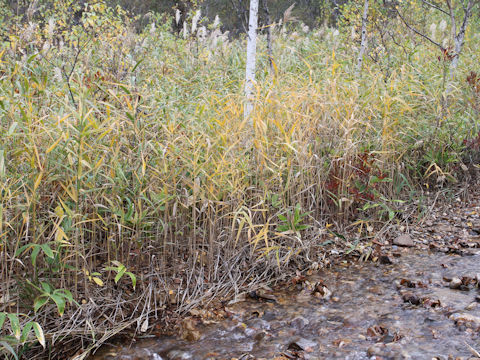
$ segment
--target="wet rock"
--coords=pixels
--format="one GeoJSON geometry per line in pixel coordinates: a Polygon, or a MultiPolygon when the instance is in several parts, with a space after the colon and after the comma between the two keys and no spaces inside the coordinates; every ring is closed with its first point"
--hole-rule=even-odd
{"type": "Polygon", "coordinates": [[[265,311],[262,317],[263,320],[268,321],[272,321],[276,319],[277,315],[275,312],[271,311],[265,311]]]}
{"type": "Polygon", "coordinates": [[[393,263],[392,259],[389,256],[385,255],[381,255],[378,259],[378,260],[380,264],[388,265],[393,263]]]}
{"type": "Polygon", "coordinates": [[[303,338],[297,338],[297,339],[289,344],[287,348],[288,350],[292,350],[309,352],[313,352],[316,347],[317,347],[317,343],[313,341],[303,338]]]}
{"type": "Polygon", "coordinates": [[[450,315],[449,319],[455,321],[455,323],[460,324],[470,325],[473,327],[480,327],[480,317],[476,316],[466,313],[455,313],[451,315],[450,315]]]}
{"type": "Polygon", "coordinates": [[[265,301],[273,302],[277,302],[277,297],[273,294],[273,290],[268,288],[261,288],[254,291],[249,292],[248,294],[251,298],[256,300],[261,299],[265,301]]]}
{"type": "Polygon", "coordinates": [[[393,240],[393,244],[396,245],[406,247],[413,247],[414,245],[414,243],[412,239],[409,234],[405,234],[397,237],[393,240]]]}
{"type": "Polygon", "coordinates": [[[462,284],[462,280],[456,277],[452,278],[449,284],[449,287],[452,289],[458,289],[460,288],[462,284]]]}
{"type": "Polygon", "coordinates": [[[275,320],[270,323],[270,326],[271,330],[276,330],[281,328],[286,325],[284,321],[279,321],[275,320]]]}
{"type": "Polygon", "coordinates": [[[260,341],[264,339],[267,334],[265,331],[262,331],[258,333],[254,336],[254,338],[256,341],[260,341]]]}
{"type": "Polygon", "coordinates": [[[403,301],[406,302],[410,303],[414,305],[419,305],[420,303],[420,298],[412,292],[407,291],[401,293],[403,301]]]}
{"type": "Polygon", "coordinates": [[[192,355],[187,352],[179,350],[173,350],[169,351],[166,358],[168,359],[166,360],[187,360],[192,359],[192,355]]]}
{"type": "Polygon", "coordinates": [[[416,283],[410,280],[406,279],[401,279],[400,281],[400,285],[405,286],[403,287],[414,288],[416,287],[416,283]]]}
{"type": "Polygon", "coordinates": [[[331,298],[332,294],[332,292],[327,288],[323,282],[318,282],[313,286],[313,290],[312,293],[315,297],[327,300],[331,298]]]}
{"type": "Polygon", "coordinates": [[[382,342],[386,344],[393,343],[395,340],[395,336],[389,333],[387,334],[381,338],[382,342]]]}
{"type": "Polygon", "coordinates": [[[163,358],[159,355],[156,353],[155,352],[152,356],[152,360],[163,360],[163,358]]]}
{"type": "Polygon", "coordinates": [[[309,324],[309,320],[301,316],[299,316],[295,318],[290,322],[290,326],[291,326],[296,329],[302,329],[307,325],[309,324]]]}
{"type": "Polygon", "coordinates": [[[465,307],[465,310],[469,310],[468,311],[476,309],[478,307],[478,303],[474,302],[471,303],[465,307]]]}

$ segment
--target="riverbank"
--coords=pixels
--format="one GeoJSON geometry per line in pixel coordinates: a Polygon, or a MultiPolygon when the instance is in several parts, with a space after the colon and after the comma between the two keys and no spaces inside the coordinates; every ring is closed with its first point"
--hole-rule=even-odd
{"type": "MultiPolygon", "coordinates": [[[[0,14],[1,27],[6,35],[0,41],[0,353],[10,358],[45,359],[80,359],[118,333],[135,336],[180,329],[183,316],[199,309],[217,309],[266,285],[270,287],[350,258],[368,262],[391,261],[388,246],[402,234],[404,241],[418,243],[414,230],[439,203],[456,202],[454,183],[471,183],[478,168],[480,79],[478,75],[480,22],[470,21],[460,57],[445,53],[406,29],[400,19],[371,7],[380,26],[369,28],[369,37],[380,45],[366,49],[363,65],[358,69],[358,32],[363,19],[354,2],[347,4],[338,27],[309,28],[287,16],[257,38],[257,67],[254,99],[244,98],[246,38],[230,38],[217,22],[211,23],[193,13],[180,34],[170,28],[162,14],[151,14],[143,20],[150,25],[136,32],[134,18],[120,7],[113,8],[104,0],[66,6],[62,1],[46,0],[23,12],[7,6],[0,14]],[[243,114],[245,100],[254,102],[250,119],[243,114]]],[[[422,2],[403,2],[400,9],[437,38],[452,36],[440,14],[425,13],[422,2]]]]}
{"type": "Polygon", "coordinates": [[[140,335],[113,347],[105,346],[92,360],[166,359],[170,360],[187,359],[355,359],[359,360],[375,358],[410,359],[430,358],[441,359],[478,359],[480,346],[480,290],[480,199],[478,192],[465,200],[454,198],[448,203],[431,202],[431,213],[408,230],[411,243],[397,238],[392,241],[404,245],[384,244],[367,260],[360,260],[358,255],[344,257],[328,269],[300,273],[278,286],[265,286],[214,309],[200,308],[193,310],[179,321],[178,331],[174,336],[140,335]]]}
{"type": "MultiPolygon", "coordinates": [[[[288,281],[264,283],[254,291],[245,290],[236,297],[228,297],[215,302],[204,301],[180,317],[172,317],[169,330],[158,323],[152,327],[156,329],[145,333],[137,332],[114,342],[117,346],[104,346],[93,359],[178,359],[183,358],[204,359],[262,358],[269,359],[305,358],[313,359],[326,357],[344,359],[357,353],[355,359],[370,358],[365,354],[381,356],[402,356],[406,359],[437,356],[441,359],[449,355],[467,359],[473,353],[469,346],[478,349],[480,323],[476,324],[476,312],[480,307],[480,295],[478,291],[478,261],[480,254],[480,192],[470,185],[470,192],[463,188],[441,193],[430,198],[427,215],[417,221],[407,221],[383,230],[382,236],[372,236],[372,242],[363,242],[352,252],[349,247],[329,247],[335,261],[324,263],[310,263],[310,268],[292,269],[288,281]],[[464,282],[457,287],[451,282],[460,279],[464,282]]],[[[352,230],[348,236],[356,236],[352,230]]]]}

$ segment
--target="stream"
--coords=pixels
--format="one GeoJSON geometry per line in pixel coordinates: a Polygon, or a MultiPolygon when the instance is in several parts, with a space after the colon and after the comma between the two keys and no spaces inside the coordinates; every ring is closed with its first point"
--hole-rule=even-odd
{"type": "Polygon", "coordinates": [[[399,248],[391,255],[376,262],[354,263],[341,263],[331,269],[322,270],[305,278],[299,278],[291,282],[281,290],[252,293],[243,301],[226,306],[224,320],[207,324],[200,321],[189,327],[193,333],[192,341],[171,337],[143,339],[131,344],[121,346],[103,347],[91,360],[128,360],[149,359],[153,360],[206,359],[391,359],[473,359],[480,346],[480,255],[479,249],[473,249],[467,254],[459,255],[399,248]]]}

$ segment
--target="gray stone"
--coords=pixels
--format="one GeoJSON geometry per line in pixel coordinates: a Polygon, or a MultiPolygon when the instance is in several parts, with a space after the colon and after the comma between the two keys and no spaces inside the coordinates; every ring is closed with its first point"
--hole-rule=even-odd
{"type": "Polygon", "coordinates": [[[456,277],[455,277],[453,278],[452,278],[449,284],[449,287],[452,289],[459,289],[462,284],[462,280],[456,277]]]}
{"type": "Polygon", "coordinates": [[[395,245],[407,247],[412,247],[415,245],[412,239],[409,234],[405,234],[397,237],[393,240],[393,244],[395,245]]]}
{"type": "Polygon", "coordinates": [[[301,329],[305,327],[305,326],[309,324],[309,320],[301,316],[297,316],[292,320],[290,324],[293,328],[297,329],[301,329]]]}

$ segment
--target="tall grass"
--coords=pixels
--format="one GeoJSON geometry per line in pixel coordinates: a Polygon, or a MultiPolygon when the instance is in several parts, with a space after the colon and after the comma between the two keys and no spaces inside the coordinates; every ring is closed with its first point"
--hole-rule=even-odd
{"type": "Polygon", "coordinates": [[[180,38],[165,29],[148,28],[138,35],[126,27],[94,36],[88,35],[74,48],[60,45],[41,50],[37,40],[26,40],[23,32],[11,43],[2,44],[0,70],[0,137],[0,238],[2,311],[26,314],[25,320],[35,317],[48,332],[50,343],[68,334],[82,338],[86,349],[92,333],[108,334],[115,322],[125,324],[161,314],[162,306],[177,304],[182,311],[196,305],[199,298],[226,296],[285,273],[285,269],[324,258],[325,222],[349,223],[372,215],[367,208],[396,210],[393,200],[402,198],[404,187],[451,176],[462,157],[463,140],[478,132],[478,114],[470,104],[472,90],[463,79],[480,61],[475,45],[479,35],[469,34],[448,108],[442,107],[442,65],[426,46],[407,39],[414,55],[407,57],[401,50],[391,55],[395,61],[387,78],[378,64],[369,62],[359,78],[354,75],[355,48],[347,36],[326,28],[303,34],[274,30],[275,73],[270,73],[264,38],[260,38],[260,62],[252,126],[244,121],[242,90],[245,41],[212,35],[205,40],[180,38]],[[77,303],[67,304],[66,317],[73,319],[55,323],[56,301],[50,301],[34,315],[32,306],[42,293],[41,282],[49,283],[53,288],[71,290],[77,303]],[[134,290],[131,278],[111,271],[112,260],[120,264],[138,280],[134,290]],[[302,223],[295,222],[295,209],[300,209],[302,223]]]}

